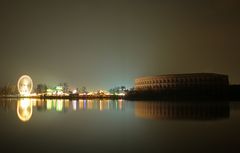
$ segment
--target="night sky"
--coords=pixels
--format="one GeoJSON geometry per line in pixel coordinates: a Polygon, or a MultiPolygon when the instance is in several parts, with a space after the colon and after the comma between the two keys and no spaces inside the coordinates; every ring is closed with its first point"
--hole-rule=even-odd
{"type": "Polygon", "coordinates": [[[11,84],[16,84],[18,78],[23,74],[27,74],[31,76],[35,84],[40,83],[45,83],[51,85],[55,85],[61,82],[67,82],[70,86],[77,87],[85,86],[89,89],[96,89],[100,88],[107,89],[119,85],[133,86],[134,78],[139,76],[175,73],[212,72],[228,74],[230,78],[230,83],[240,83],[240,5],[238,0],[168,0],[162,1],[158,0],[154,1],[148,0],[107,0],[109,1],[99,0],[73,1],[69,0],[63,1],[57,0],[53,1],[47,0],[42,0],[36,1],[32,0],[26,1],[0,0],[0,62],[1,70],[0,85],[11,84]]]}

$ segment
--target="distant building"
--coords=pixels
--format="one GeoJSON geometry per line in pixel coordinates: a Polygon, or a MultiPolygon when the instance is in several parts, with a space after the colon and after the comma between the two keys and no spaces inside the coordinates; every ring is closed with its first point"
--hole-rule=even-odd
{"type": "Polygon", "coordinates": [[[159,91],[164,90],[185,89],[198,88],[207,89],[215,89],[219,90],[227,88],[229,84],[228,76],[226,75],[211,73],[193,73],[191,74],[174,74],[164,75],[154,76],[142,77],[135,79],[135,89],[138,90],[152,90],[159,91]]]}
{"type": "Polygon", "coordinates": [[[135,88],[134,92],[128,94],[128,97],[134,99],[162,99],[166,98],[177,99],[197,99],[195,98],[209,99],[213,98],[224,99],[228,97],[229,83],[228,76],[226,75],[211,73],[192,73],[190,74],[174,74],[154,76],[142,77],[135,79],[135,88]]]}
{"type": "Polygon", "coordinates": [[[55,88],[51,88],[47,89],[47,95],[52,96],[60,96],[64,95],[63,90],[63,86],[56,86],[55,88]]]}

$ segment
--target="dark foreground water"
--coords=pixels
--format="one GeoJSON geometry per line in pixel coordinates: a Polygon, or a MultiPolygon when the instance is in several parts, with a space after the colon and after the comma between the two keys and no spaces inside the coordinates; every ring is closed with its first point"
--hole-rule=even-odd
{"type": "Polygon", "coordinates": [[[119,152],[123,153],[142,152],[154,152],[161,153],[170,152],[174,153],[181,152],[187,153],[188,152],[198,153],[229,152],[236,153],[240,152],[240,103],[236,102],[196,102],[192,103],[188,102],[151,102],[114,100],[81,100],[77,101],[61,100],[51,100],[17,99],[0,99],[0,152],[39,152],[43,153],[48,152],[54,153],[65,152],[119,152]]]}

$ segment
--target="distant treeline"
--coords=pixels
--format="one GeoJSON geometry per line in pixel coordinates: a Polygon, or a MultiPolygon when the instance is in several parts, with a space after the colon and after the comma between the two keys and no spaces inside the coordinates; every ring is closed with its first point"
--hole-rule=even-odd
{"type": "Polygon", "coordinates": [[[14,95],[18,94],[18,90],[16,85],[6,85],[1,87],[0,88],[0,95],[14,95]]]}
{"type": "MultiPolygon", "coordinates": [[[[71,93],[71,89],[70,91],[68,83],[60,83],[54,87],[52,87],[49,85],[42,83],[38,83],[40,84],[37,84],[35,88],[34,88],[32,92],[35,93],[39,94],[44,93],[42,94],[47,93],[47,89],[52,89],[56,87],[57,86],[62,86],[63,88],[63,92],[66,93],[71,93]]],[[[4,96],[9,95],[15,95],[19,94],[18,90],[17,85],[6,85],[1,87],[0,88],[0,95],[4,96]]],[[[128,90],[125,86],[121,85],[122,86],[117,86],[110,89],[108,91],[112,94],[123,92],[128,92],[128,90]]],[[[83,87],[77,88],[76,87],[77,93],[88,93],[87,87],[83,86],[83,87]]]]}

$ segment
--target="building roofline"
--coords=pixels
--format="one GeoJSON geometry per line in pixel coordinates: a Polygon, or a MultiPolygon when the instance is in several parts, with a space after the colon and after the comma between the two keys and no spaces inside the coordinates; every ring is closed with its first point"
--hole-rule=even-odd
{"type": "Polygon", "coordinates": [[[162,77],[177,77],[192,76],[216,76],[227,77],[229,76],[225,74],[211,73],[185,73],[181,74],[167,74],[161,75],[145,76],[138,77],[134,80],[143,79],[157,78],[162,77]]]}

